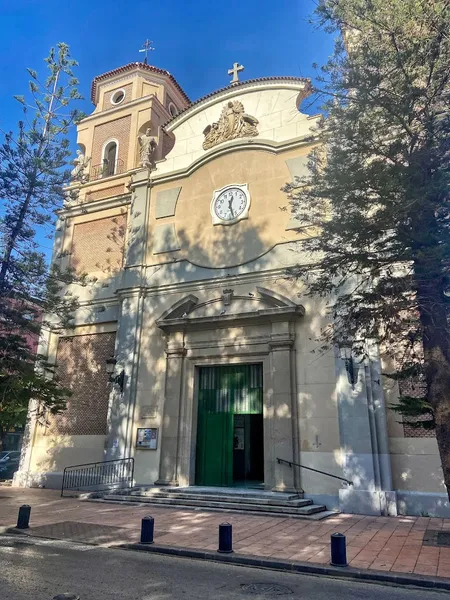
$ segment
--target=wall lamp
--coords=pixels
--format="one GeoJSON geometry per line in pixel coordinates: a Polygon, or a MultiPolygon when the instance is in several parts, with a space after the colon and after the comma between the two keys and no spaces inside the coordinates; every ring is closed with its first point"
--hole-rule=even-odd
{"type": "Polygon", "coordinates": [[[345,366],[347,373],[348,380],[353,389],[357,380],[357,369],[354,363],[352,353],[352,349],[351,345],[340,345],[339,348],[340,358],[345,361],[345,366]]]}
{"type": "Polygon", "coordinates": [[[116,385],[120,388],[121,393],[123,393],[124,384],[125,376],[125,372],[123,369],[119,375],[114,375],[114,372],[117,361],[115,357],[111,357],[106,360],[106,371],[108,375],[110,382],[116,385]]]}

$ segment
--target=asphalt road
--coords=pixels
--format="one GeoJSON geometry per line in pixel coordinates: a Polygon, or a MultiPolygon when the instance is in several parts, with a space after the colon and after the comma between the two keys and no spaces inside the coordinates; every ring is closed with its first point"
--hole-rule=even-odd
{"type": "Polygon", "coordinates": [[[126,550],[102,548],[60,541],[37,539],[27,539],[16,536],[0,536],[0,600],[51,600],[54,596],[65,592],[78,594],[81,600],[167,600],[171,599],[196,600],[204,599],[221,600],[261,600],[271,598],[322,600],[444,600],[443,593],[410,588],[402,588],[286,573],[200,561],[126,550]],[[260,593],[254,593],[259,586],[260,593]]]}

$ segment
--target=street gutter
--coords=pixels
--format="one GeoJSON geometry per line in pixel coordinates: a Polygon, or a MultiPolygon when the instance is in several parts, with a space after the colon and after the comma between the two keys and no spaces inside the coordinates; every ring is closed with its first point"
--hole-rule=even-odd
{"type": "MultiPolygon", "coordinates": [[[[358,569],[351,567],[337,567],[330,565],[324,565],[285,560],[266,559],[234,553],[229,554],[178,547],[162,546],[151,544],[131,543],[133,544],[110,544],[105,548],[131,550],[201,560],[226,563],[241,566],[253,567],[270,570],[275,570],[303,574],[376,583],[380,584],[401,586],[405,587],[411,586],[433,590],[443,590],[450,591],[450,579],[409,574],[405,574],[365,569],[358,569]]],[[[55,540],[58,538],[46,538],[42,536],[34,536],[26,530],[9,527],[0,527],[0,534],[14,534],[36,539],[51,539],[55,540]]],[[[76,544],[80,542],[67,539],[61,541],[70,542],[76,544]]],[[[99,544],[88,542],[82,542],[88,545],[99,546],[99,544]]]]}
{"type": "Polygon", "coordinates": [[[113,546],[117,548],[196,559],[227,563],[237,565],[313,575],[321,575],[335,578],[348,579],[401,586],[412,586],[429,589],[450,591],[450,579],[409,574],[394,573],[367,569],[357,569],[350,567],[337,567],[326,565],[260,558],[238,554],[222,554],[215,552],[165,546],[151,545],[137,543],[135,544],[124,544],[113,546]]]}

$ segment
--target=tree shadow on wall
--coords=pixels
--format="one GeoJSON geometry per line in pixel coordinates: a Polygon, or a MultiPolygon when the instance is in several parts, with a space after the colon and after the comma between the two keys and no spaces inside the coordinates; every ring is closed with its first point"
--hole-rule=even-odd
{"type": "Polygon", "coordinates": [[[76,273],[80,275],[94,271],[96,273],[100,272],[109,277],[116,275],[123,266],[123,253],[126,236],[126,213],[122,211],[122,214],[105,219],[84,223],[75,226],[74,234],[72,244],[72,249],[70,253],[70,264],[76,273]],[[79,240],[76,228],[82,226],[92,226],[92,223],[100,223],[104,220],[106,221],[105,227],[96,234],[88,239],[88,245],[84,239],[79,240]]]}
{"type": "Polygon", "coordinates": [[[62,385],[72,390],[72,396],[68,399],[66,410],[56,415],[48,415],[46,424],[37,424],[37,434],[34,441],[33,460],[35,467],[31,471],[54,472],[61,472],[65,467],[70,465],[103,460],[104,438],[107,432],[107,420],[110,386],[106,369],[106,359],[114,355],[115,339],[115,332],[67,336],[59,337],[56,362],[56,373],[62,385]]]}

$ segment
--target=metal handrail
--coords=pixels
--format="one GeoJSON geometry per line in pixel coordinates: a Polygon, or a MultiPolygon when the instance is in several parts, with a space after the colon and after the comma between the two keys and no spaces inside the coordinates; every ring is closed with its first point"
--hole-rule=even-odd
{"type": "Polygon", "coordinates": [[[111,177],[114,175],[121,174],[124,170],[124,161],[121,159],[117,159],[114,164],[110,164],[106,161],[100,164],[92,166],[89,179],[90,181],[94,181],[102,178],[111,177]]]}
{"type": "Polygon", "coordinates": [[[290,461],[283,459],[277,457],[276,459],[278,463],[279,464],[283,463],[288,464],[291,468],[294,466],[315,472],[321,474],[346,482],[349,485],[353,485],[353,482],[349,480],[329,473],[303,465],[290,461]]]}
{"type": "Polygon", "coordinates": [[[65,467],[63,473],[63,478],[61,488],[61,497],[64,497],[64,490],[98,492],[108,490],[112,487],[116,488],[132,487],[134,483],[134,458],[130,457],[126,458],[100,462],[79,464],[65,467]]]}

